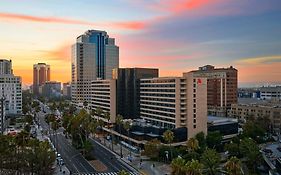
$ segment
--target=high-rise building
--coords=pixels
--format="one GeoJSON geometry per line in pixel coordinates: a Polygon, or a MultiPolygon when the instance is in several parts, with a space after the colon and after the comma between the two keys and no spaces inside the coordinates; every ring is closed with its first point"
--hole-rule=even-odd
{"type": "Polygon", "coordinates": [[[1,59],[0,62],[0,74],[13,74],[12,65],[12,61],[10,60],[1,59]]]}
{"type": "Polygon", "coordinates": [[[159,72],[158,69],[148,68],[118,68],[113,70],[113,79],[117,79],[117,114],[123,115],[122,116],[127,119],[130,118],[132,119],[137,118],[140,116],[139,111],[140,99],[139,95],[140,87],[139,88],[140,79],[145,78],[151,78],[158,77],[159,72]]]}
{"type": "Polygon", "coordinates": [[[63,83],[63,90],[62,88],[63,95],[64,97],[69,98],[71,97],[71,86],[70,82],[66,82],[68,83],[63,83]]]}
{"type": "Polygon", "coordinates": [[[11,60],[0,60],[0,65],[1,69],[0,74],[0,99],[3,100],[3,109],[1,105],[0,106],[1,120],[0,118],[1,125],[0,127],[2,132],[2,126],[5,127],[5,116],[9,116],[20,115],[22,112],[22,94],[21,81],[21,77],[13,75],[12,72],[12,64],[11,60]]]}
{"type": "MultiPolygon", "coordinates": [[[[116,97],[116,80],[110,79],[105,80],[99,79],[100,80],[96,80],[92,81],[91,86],[91,92],[90,90],[91,95],[91,99],[89,105],[92,110],[97,110],[99,107],[103,112],[103,114],[102,115],[107,112],[111,115],[110,116],[109,122],[114,123],[116,118],[116,102],[117,104],[116,97]]],[[[100,119],[104,119],[105,122],[108,122],[108,120],[104,118],[104,116],[96,116],[100,119]]]]}
{"type": "Polygon", "coordinates": [[[45,63],[37,63],[39,64],[34,64],[33,67],[33,93],[37,95],[39,94],[39,87],[45,83],[45,82],[50,81],[50,65],[48,65],[45,63]]]}
{"type": "Polygon", "coordinates": [[[184,73],[182,77],[166,77],[143,79],[140,80],[140,117],[153,125],[157,126],[161,128],[173,129],[178,128],[187,128],[187,138],[194,137],[197,133],[202,132],[207,133],[207,82],[206,78],[202,78],[195,75],[191,72],[192,73],[184,73]]]}
{"type": "Polygon", "coordinates": [[[199,67],[199,70],[191,71],[196,75],[202,77],[206,77],[208,86],[207,91],[207,95],[208,113],[209,115],[220,116],[227,116],[227,110],[230,109],[231,105],[237,103],[238,83],[237,73],[237,69],[236,69],[231,66],[228,68],[214,68],[216,67],[209,65],[205,65],[207,66],[199,67]]]}
{"type": "Polygon", "coordinates": [[[93,30],[89,30],[77,38],[76,43],[72,47],[72,80],[71,84],[72,102],[76,104],[85,102],[85,101],[89,102],[90,98],[90,86],[92,81],[98,78],[105,79],[112,79],[112,70],[119,67],[119,47],[115,45],[115,39],[109,37],[105,31],[93,30]]]}

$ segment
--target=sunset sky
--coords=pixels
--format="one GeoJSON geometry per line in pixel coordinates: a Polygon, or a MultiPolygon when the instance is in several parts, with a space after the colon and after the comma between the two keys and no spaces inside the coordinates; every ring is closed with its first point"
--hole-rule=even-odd
{"type": "Polygon", "coordinates": [[[51,79],[63,82],[70,81],[70,46],[74,43],[77,36],[90,29],[106,30],[110,36],[116,38],[116,43],[120,48],[120,67],[159,67],[161,76],[180,75],[184,72],[196,69],[200,66],[211,64],[217,67],[228,67],[232,65],[239,70],[239,84],[272,83],[281,83],[281,0],[108,0],[104,1],[98,0],[0,0],[0,59],[12,59],[14,74],[22,76],[24,84],[32,84],[32,65],[39,62],[45,62],[51,65],[51,79]]]}

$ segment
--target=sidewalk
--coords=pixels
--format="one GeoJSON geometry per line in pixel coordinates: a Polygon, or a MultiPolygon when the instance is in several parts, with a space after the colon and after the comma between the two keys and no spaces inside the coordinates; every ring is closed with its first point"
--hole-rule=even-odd
{"type": "MultiPolygon", "coordinates": [[[[131,152],[132,157],[130,157],[130,151],[126,148],[123,145],[122,148],[123,158],[120,158],[120,159],[136,169],[137,170],[142,174],[145,175],[167,175],[171,174],[171,170],[169,165],[161,162],[155,162],[147,160],[149,158],[140,155],[133,152],[131,152]]],[[[101,144],[104,145],[104,142],[107,148],[113,152],[119,157],[120,156],[121,148],[120,144],[113,144],[113,151],[111,142],[103,138],[99,138],[101,139],[101,144]]]]}

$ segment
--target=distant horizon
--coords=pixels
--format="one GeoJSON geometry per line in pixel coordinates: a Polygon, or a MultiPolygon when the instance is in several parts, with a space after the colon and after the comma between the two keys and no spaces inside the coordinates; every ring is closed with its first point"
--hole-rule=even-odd
{"type": "Polygon", "coordinates": [[[163,1],[155,0],[148,1],[142,0],[110,0],[101,2],[97,0],[82,0],[78,1],[64,0],[57,1],[53,0],[46,1],[40,0],[15,1],[4,0],[0,1],[0,25],[1,29],[0,54],[0,59],[13,59],[13,67],[15,75],[21,76],[24,84],[32,84],[32,65],[41,62],[45,62],[51,65],[51,79],[63,82],[71,81],[71,45],[75,43],[78,36],[91,29],[102,30],[106,31],[110,37],[115,38],[116,45],[120,47],[120,67],[159,67],[161,76],[180,76],[184,72],[196,69],[201,66],[209,64],[219,67],[227,67],[231,65],[239,71],[238,80],[242,86],[248,84],[275,83],[279,84],[281,80],[281,39],[281,22],[281,1],[271,0],[264,1],[254,0],[249,1],[241,0],[167,0],[163,1]]]}

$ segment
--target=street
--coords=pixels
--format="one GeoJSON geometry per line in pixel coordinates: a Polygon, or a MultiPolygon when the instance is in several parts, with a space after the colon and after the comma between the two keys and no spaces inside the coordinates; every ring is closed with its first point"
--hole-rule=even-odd
{"type": "MultiPolygon", "coordinates": [[[[71,144],[65,137],[63,133],[63,128],[60,128],[57,132],[57,138],[55,138],[55,135],[51,133],[51,138],[50,138],[54,144],[57,150],[61,155],[65,163],[67,168],[71,171],[71,173],[77,174],[77,173],[81,174],[90,173],[97,173],[97,172],[91,164],[81,155],[79,151],[74,148],[71,144]]],[[[107,167],[107,169],[104,173],[109,173],[118,172],[122,170],[125,170],[132,173],[130,174],[139,174],[138,172],[124,162],[117,156],[117,157],[109,150],[105,148],[97,141],[93,139],[90,139],[92,144],[93,144],[94,150],[94,157],[101,162],[107,167]]],[[[45,109],[46,113],[41,112],[37,113],[39,121],[40,124],[44,132],[45,131],[49,131],[49,125],[45,122],[44,118],[45,114],[49,113],[50,111],[45,109]]]]}

